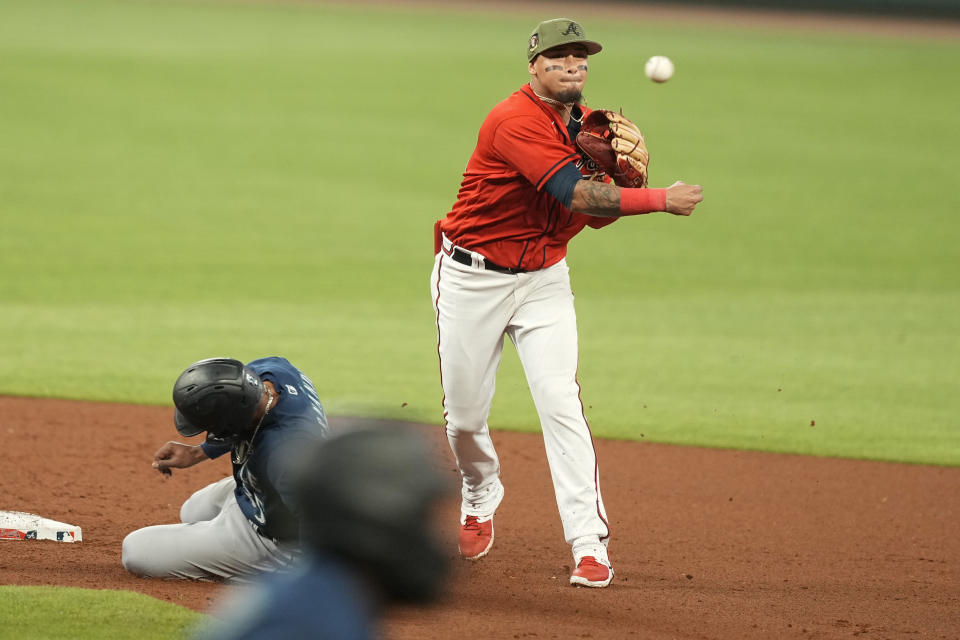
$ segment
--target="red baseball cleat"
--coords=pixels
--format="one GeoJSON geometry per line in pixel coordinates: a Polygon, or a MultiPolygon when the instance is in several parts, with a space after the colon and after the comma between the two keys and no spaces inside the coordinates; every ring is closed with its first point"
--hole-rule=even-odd
{"type": "Polygon", "coordinates": [[[476,560],[486,555],[492,546],[494,539],[494,534],[492,516],[484,518],[476,516],[466,516],[459,529],[459,549],[462,556],[469,560],[476,560]]]}
{"type": "Polygon", "coordinates": [[[597,561],[593,556],[585,556],[581,560],[577,567],[573,572],[570,578],[570,584],[576,586],[583,586],[600,588],[608,586],[611,582],[614,574],[613,568],[597,561]]]}

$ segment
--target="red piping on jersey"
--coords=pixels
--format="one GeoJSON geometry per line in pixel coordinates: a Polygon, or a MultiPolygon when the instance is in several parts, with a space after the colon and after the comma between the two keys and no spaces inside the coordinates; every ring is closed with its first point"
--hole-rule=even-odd
{"type": "Polygon", "coordinates": [[[607,535],[599,538],[601,542],[609,538],[611,533],[610,526],[600,507],[600,492],[598,480],[599,470],[599,462],[589,422],[586,417],[581,394],[582,389],[579,382],[577,374],[579,369],[579,358],[578,356],[577,369],[577,373],[575,373],[575,382],[578,388],[578,400],[581,406],[581,413],[590,434],[591,442],[591,447],[593,448],[595,461],[594,474],[595,492],[597,497],[596,501],[597,511],[597,515],[607,528],[607,535]]]}

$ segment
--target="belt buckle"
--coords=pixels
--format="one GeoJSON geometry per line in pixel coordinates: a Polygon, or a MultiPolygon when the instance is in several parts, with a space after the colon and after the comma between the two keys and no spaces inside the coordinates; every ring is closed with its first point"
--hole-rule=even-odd
{"type": "Polygon", "coordinates": [[[452,248],[451,255],[455,261],[470,267],[477,269],[484,269],[485,267],[476,253],[467,250],[453,244],[452,248]]]}

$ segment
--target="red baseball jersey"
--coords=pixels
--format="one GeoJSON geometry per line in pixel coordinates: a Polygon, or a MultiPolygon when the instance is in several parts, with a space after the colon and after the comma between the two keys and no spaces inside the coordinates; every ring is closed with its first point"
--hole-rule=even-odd
{"type": "MultiPolygon", "coordinates": [[[[586,226],[598,228],[617,220],[572,212],[544,190],[544,186],[561,167],[573,161],[585,176],[590,174],[559,113],[535,96],[530,85],[526,85],[493,108],[480,128],[477,145],[467,165],[456,202],[445,218],[440,221],[440,230],[456,245],[480,253],[497,265],[533,270],[549,267],[565,257],[568,241],[586,226]]],[[[585,116],[590,110],[582,106],[585,116]]]]}

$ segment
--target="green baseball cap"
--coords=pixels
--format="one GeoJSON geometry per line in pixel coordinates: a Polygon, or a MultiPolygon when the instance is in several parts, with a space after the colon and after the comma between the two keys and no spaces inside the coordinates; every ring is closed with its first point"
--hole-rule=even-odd
{"type": "Polygon", "coordinates": [[[558,18],[542,22],[534,29],[529,38],[527,49],[528,62],[541,53],[553,47],[570,43],[581,43],[586,45],[588,55],[596,54],[602,50],[602,46],[594,41],[587,40],[584,29],[578,22],[563,18],[558,18]]]}

